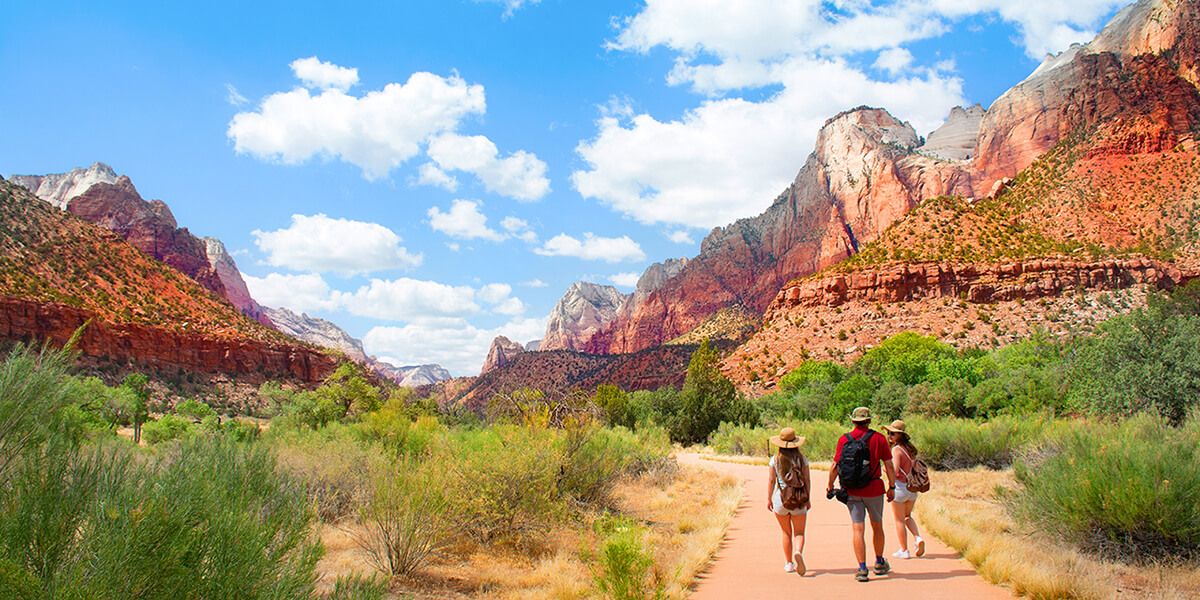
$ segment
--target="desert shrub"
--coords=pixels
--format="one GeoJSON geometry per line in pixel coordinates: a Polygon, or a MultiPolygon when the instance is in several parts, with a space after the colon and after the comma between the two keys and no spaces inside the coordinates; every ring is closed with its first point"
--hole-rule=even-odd
{"type": "Polygon", "coordinates": [[[913,418],[908,421],[910,434],[922,457],[932,466],[942,469],[968,468],[981,465],[993,469],[1008,467],[1020,453],[1042,441],[1048,425],[1044,420],[1012,417],[1001,417],[985,422],[954,418],[929,419],[913,418]]]}
{"type": "Polygon", "coordinates": [[[275,450],[282,469],[294,475],[305,487],[305,493],[318,518],[324,523],[337,523],[355,513],[370,498],[371,492],[369,474],[382,468],[385,458],[378,447],[359,443],[351,430],[339,425],[313,431],[305,428],[282,430],[272,427],[263,441],[275,450]]]}
{"type": "Polygon", "coordinates": [[[609,504],[610,492],[623,475],[647,471],[658,465],[670,452],[669,442],[662,437],[662,430],[646,430],[637,435],[624,428],[609,429],[592,426],[569,428],[559,436],[559,442],[562,464],[556,481],[559,492],[575,502],[609,504]]]}
{"type": "Polygon", "coordinates": [[[968,394],[972,389],[970,383],[964,380],[951,378],[947,378],[934,382],[925,382],[919,383],[909,388],[908,395],[909,400],[904,412],[910,416],[940,417],[938,416],[964,417],[968,416],[966,401],[968,394]]]}
{"type": "Polygon", "coordinates": [[[394,454],[411,455],[424,453],[441,428],[436,417],[422,416],[415,419],[405,403],[390,400],[388,404],[377,411],[365,414],[354,427],[365,439],[378,443],[394,454]]]}
{"type": "Polygon", "coordinates": [[[381,600],[385,597],[387,580],[376,577],[363,577],[356,574],[348,577],[340,577],[335,581],[334,588],[330,593],[327,600],[381,600]]]}
{"type": "Polygon", "coordinates": [[[617,600],[640,600],[665,598],[665,582],[654,570],[654,550],[647,545],[645,531],[629,518],[605,518],[597,522],[596,529],[602,537],[597,566],[593,576],[593,582],[596,590],[602,597],[617,600]]]}
{"type": "Polygon", "coordinates": [[[819,385],[830,389],[842,381],[845,377],[845,367],[831,361],[825,361],[807,360],[781,378],[778,385],[779,389],[785,392],[794,392],[802,388],[814,387],[819,385]]]}
{"type": "Polygon", "coordinates": [[[636,425],[638,415],[631,404],[629,394],[614,385],[599,385],[591,401],[604,411],[606,421],[610,426],[632,428],[636,425]]]}
{"type": "Polygon", "coordinates": [[[290,396],[289,403],[282,406],[281,411],[282,417],[273,420],[273,426],[286,427],[305,427],[315,430],[337,421],[346,415],[345,408],[332,397],[320,395],[309,391],[301,391],[290,396]]]}
{"type": "MultiPolygon", "coordinates": [[[[217,430],[227,436],[233,441],[245,443],[256,441],[260,439],[262,435],[262,430],[257,423],[247,420],[235,419],[229,420],[222,424],[217,420],[217,430]]],[[[211,427],[216,415],[205,418],[203,425],[211,427]]]]}
{"type": "Polygon", "coordinates": [[[384,469],[378,469],[372,476],[372,495],[358,512],[358,526],[343,527],[364,553],[371,564],[388,576],[411,575],[429,562],[451,539],[458,524],[447,511],[449,506],[444,475],[437,462],[405,457],[384,469]]]}
{"type": "Polygon", "coordinates": [[[530,428],[498,423],[487,429],[450,431],[438,440],[441,444],[435,459],[443,463],[443,471],[452,488],[449,494],[453,513],[459,516],[461,526],[477,533],[482,541],[507,539],[519,544],[530,542],[541,534],[544,523],[561,517],[565,512],[556,485],[561,462],[553,430],[530,428]]]}
{"type": "Polygon", "coordinates": [[[1101,556],[1150,563],[1171,557],[1197,558],[1200,554],[1200,455],[1195,451],[1200,443],[1200,426],[1194,421],[1182,428],[1171,428],[1161,417],[1142,416],[1116,424],[1098,424],[1054,438],[1046,450],[1015,463],[1013,471],[1024,487],[1016,493],[1014,507],[1018,516],[1101,556]]]}
{"type": "Polygon", "coordinates": [[[147,422],[143,427],[143,438],[145,442],[152,445],[181,438],[189,434],[192,429],[191,421],[183,417],[172,414],[166,414],[156,420],[147,422]]]}
{"type": "Polygon", "coordinates": [[[80,389],[68,384],[67,376],[72,363],[72,355],[68,350],[58,351],[45,346],[40,352],[24,344],[17,344],[0,367],[0,487],[4,483],[21,455],[38,447],[67,424],[63,422],[63,409],[77,399],[74,395],[80,389]]]}
{"type": "Polygon", "coordinates": [[[997,378],[983,381],[970,390],[965,400],[966,410],[975,417],[988,418],[1001,414],[1012,406],[1012,398],[1006,388],[1005,382],[997,378]]]}
{"type": "Polygon", "coordinates": [[[833,421],[823,420],[804,420],[784,423],[778,427],[751,427],[724,423],[712,437],[712,446],[714,451],[720,454],[755,456],[769,456],[775,453],[775,447],[769,444],[770,437],[778,435],[781,426],[792,426],[798,434],[806,438],[801,450],[811,460],[831,460],[836,449],[838,438],[849,430],[846,426],[833,421]]]}
{"type": "Polygon", "coordinates": [[[178,415],[192,420],[197,422],[201,422],[207,417],[215,415],[215,413],[208,404],[192,399],[188,399],[178,404],[174,407],[173,412],[178,415]]]}

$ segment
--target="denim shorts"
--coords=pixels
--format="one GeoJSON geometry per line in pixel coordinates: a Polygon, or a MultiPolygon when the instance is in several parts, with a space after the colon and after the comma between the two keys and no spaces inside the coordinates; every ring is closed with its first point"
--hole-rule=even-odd
{"type": "Polygon", "coordinates": [[[847,504],[849,509],[852,523],[863,523],[869,514],[872,523],[881,522],[883,518],[884,496],[866,497],[861,497],[850,495],[847,504]]]}
{"type": "Polygon", "coordinates": [[[807,513],[808,509],[803,507],[791,510],[784,508],[781,498],[781,492],[777,485],[773,492],[772,500],[773,506],[773,511],[775,514],[783,516],[787,515],[796,516],[802,515],[807,513]]]}

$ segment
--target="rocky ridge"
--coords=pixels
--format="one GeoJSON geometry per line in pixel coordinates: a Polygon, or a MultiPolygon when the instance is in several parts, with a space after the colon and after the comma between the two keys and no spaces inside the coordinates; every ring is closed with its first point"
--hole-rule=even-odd
{"type": "Polygon", "coordinates": [[[88,169],[76,168],[68,173],[43,175],[12,175],[8,180],[24,187],[32,192],[39,198],[64,211],[70,199],[84,193],[95,184],[100,183],[114,184],[118,182],[119,177],[111,167],[101,162],[95,162],[88,169]]]}
{"type": "Polygon", "coordinates": [[[366,363],[368,359],[361,342],[333,323],[304,314],[298,314],[286,308],[260,307],[266,317],[282,332],[295,338],[322,347],[341,351],[348,359],[361,363],[366,363]]]}
{"type": "Polygon", "coordinates": [[[550,313],[545,334],[539,346],[539,350],[577,350],[598,331],[612,321],[627,298],[614,287],[582,282],[577,282],[572,284],[568,290],[560,299],[550,313]]]}
{"type": "Polygon", "coordinates": [[[527,352],[524,346],[511,340],[504,336],[498,336],[493,341],[481,370],[481,375],[501,368],[512,361],[516,356],[527,352]]]}
{"type": "Polygon", "coordinates": [[[253,299],[234,260],[220,240],[213,237],[206,237],[202,239],[205,245],[205,253],[210,265],[223,285],[225,292],[224,297],[245,314],[265,325],[270,326],[275,325],[268,315],[266,310],[253,299]]]}

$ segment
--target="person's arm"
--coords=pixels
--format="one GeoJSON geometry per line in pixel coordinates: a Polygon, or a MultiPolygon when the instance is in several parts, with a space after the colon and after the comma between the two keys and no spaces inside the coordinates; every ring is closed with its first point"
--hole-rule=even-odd
{"type": "Polygon", "coordinates": [[[844,443],[844,436],[838,438],[838,440],[835,452],[829,473],[827,488],[827,496],[834,490],[834,483],[837,477],[837,466],[844,443]]]}
{"type": "Polygon", "coordinates": [[[767,484],[767,498],[766,503],[768,510],[773,511],[773,497],[774,487],[776,483],[776,473],[774,465],[769,465],[769,476],[767,484]]]}
{"type": "Polygon", "coordinates": [[[890,501],[894,500],[896,483],[895,470],[891,460],[884,460],[883,463],[889,484],[886,494],[887,500],[890,501]]]}

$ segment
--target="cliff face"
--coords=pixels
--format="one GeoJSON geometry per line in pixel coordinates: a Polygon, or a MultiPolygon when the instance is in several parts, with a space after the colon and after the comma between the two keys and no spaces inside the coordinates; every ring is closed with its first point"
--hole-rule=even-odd
{"type": "Polygon", "coordinates": [[[551,311],[547,324],[546,333],[539,345],[539,350],[578,350],[597,332],[609,324],[617,314],[627,297],[613,287],[581,282],[573,284],[551,311]]]}
{"type": "Polygon", "coordinates": [[[227,251],[224,245],[218,238],[206,237],[202,240],[205,245],[205,254],[211,267],[220,281],[225,291],[224,297],[246,315],[267,326],[275,326],[263,306],[259,305],[251,296],[234,260],[227,251]]]}
{"type": "Polygon", "coordinates": [[[517,355],[527,352],[521,344],[514,342],[503,336],[497,336],[493,341],[481,370],[481,375],[502,368],[513,360],[517,355]]]}
{"type": "Polygon", "coordinates": [[[361,342],[336,325],[326,320],[299,314],[285,308],[260,307],[268,321],[281,331],[297,339],[322,347],[341,351],[351,360],[365,364],[368,360],[361,342]]]}
{"type": "Polygon", "coordinates": [[[945,195],[978,198],[995,196],[1012,178],[1072,134],[1091,134],[1093,154],[1125,154],[1195,149],[1200,112],[1196,100],[1200,46],[1200,0],[1144,0],[1122,11],[1091,43],[1048,58],[1029,78],[1007,91],[981,116],[975,108],[952,112],[946,124],[922,147],[911,128],[880,109],[858,108],[831,119],[821,131],[814,150],[792,184],[763,215],[714,230],[703,242],[700,255],[628,313],[623,313],[584,345],[586,352],[629,352],[661,344],[695,327],[720,310],[737,304],[760,314],[787,280],[809,275],[853,255],[921,201],[945,195]],[[978,123],[976,143],[970,143],[970,131],[978,123]]]}
{"type": "Polygon", "coordinates": [[[638,303],[634,309],[615,320],[587,343],[585,351],[597,353],[633,352],[669,341],[696,327],[723,308],[738,305],[760,314],[786,281],[842,261],[878,235],[922,198],[947,194],[970,194],[970,175],[959,165],[912,153],[920,141],[912,127],[880,109],[859,108],[834,117],[820,130],[815,150],[790,186],[764,214],[713,230],[703,241],[700,254],[638,303]]]}
{"type": "Polygon", "coordinates": [[[28,189],[39,198],[64,211],[69,200],[85,192],[93,185],[99,183],[116,184],[119,178],[115,171],[104,163],[96,162],[89,169],[76,168],[68,173],[44,175],[14,175],[8,180],[28,189]]]}
{"type": "Polygon", "coordinates": [[[271,379],[297,380],[303,384],[317,385],[332,373],[338,364],[335,358],[316,350],[297,345],[248,339],[222,339],[130,323],[114,323],[99,319],[95,313],[62,305],[42,303],[0,295],[0,338],[37,343],[47,340],[62,346],[78,328],[91,321],[79,340],[77,348],[89,360],[132,362],[150,369],[174,374],[179,369],[191,372],[233,375],[257,383],[271,379]]]}

